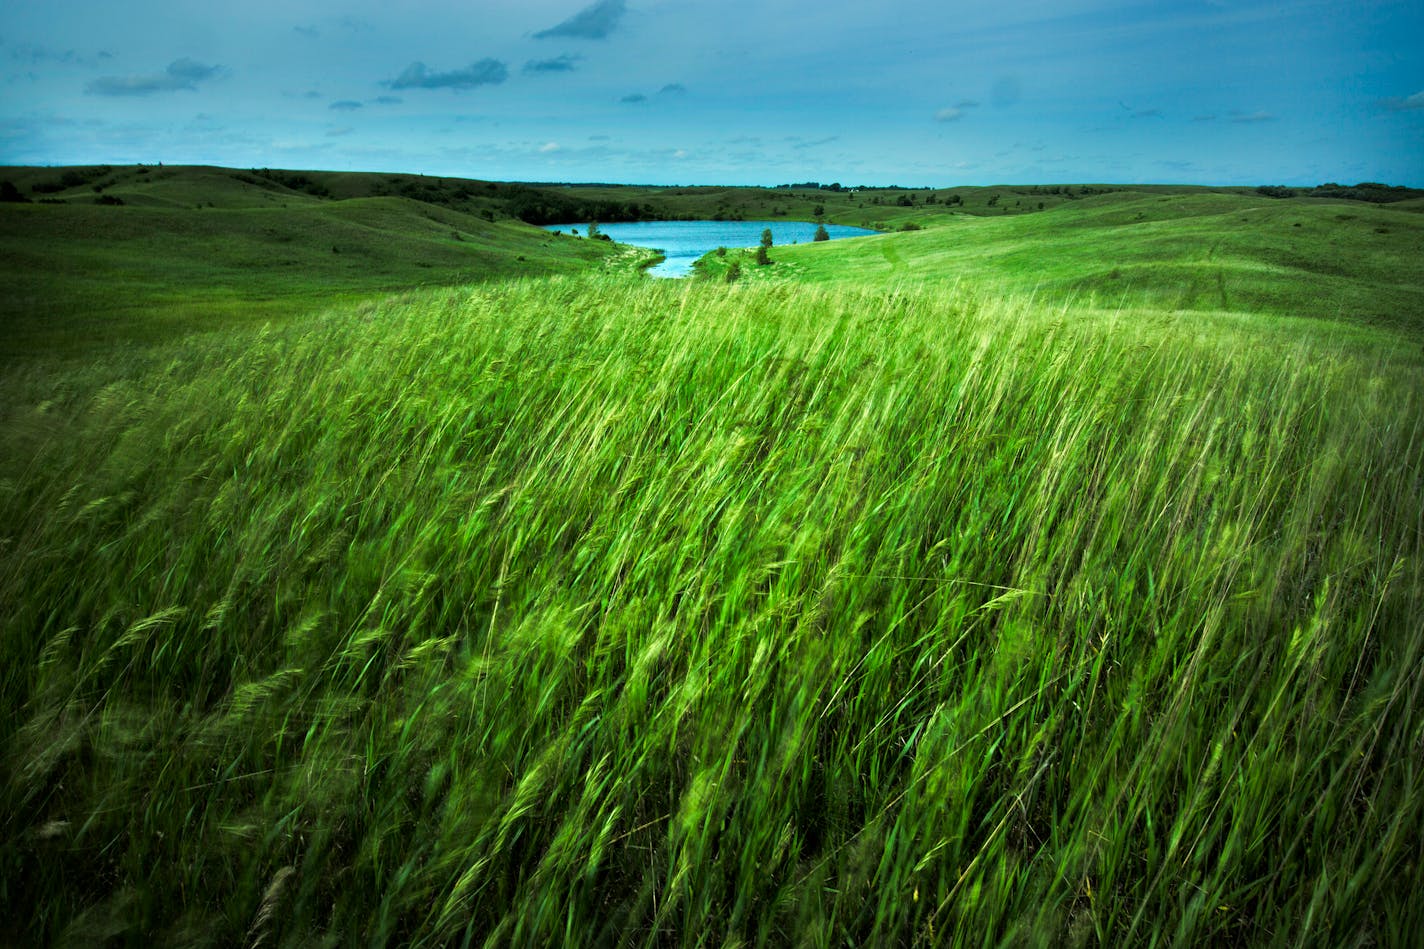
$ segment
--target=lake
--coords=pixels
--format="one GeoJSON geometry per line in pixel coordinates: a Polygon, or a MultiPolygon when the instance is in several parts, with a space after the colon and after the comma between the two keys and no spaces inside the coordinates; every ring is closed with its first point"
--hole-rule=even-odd
{"type": "MultiPolygon", "coordinates": [[[[599,224],[599,231],[620,243],[659,250],[666,257],[665,261],[650,269],[648,273],[658,277],[683,277],[690,273],[695,260],[719,247],[744,248],[758,246],[764,228],[772,229],[774,245],[813,242],[817,224],[797,221],[705,221],[657,221],[599,224]]],[[[857,227],[827,224],[826,229],[832,239],[871,235],[879,232],[857,227]]],[[[580,235],[586,234],[587,222],[546,226],[545,230],[566,232],[576,228],[580,235]]]]}

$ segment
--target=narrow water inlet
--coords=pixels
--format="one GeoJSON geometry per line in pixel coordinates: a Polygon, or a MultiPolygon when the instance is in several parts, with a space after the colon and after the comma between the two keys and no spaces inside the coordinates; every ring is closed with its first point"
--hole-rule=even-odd
{"type": "MultiPolygon", "coordinates": [[[[774,245],[782,245],[813,242],[818,227],[824,226],[831,240],[873,235],[880,232],[859,227],[798,221],[652,221],[599,224],[598,231],[619,243],[656,250],[664,255],[665,260],[649,269],[649,275],[665,278],[679,278],[689,275],[696,260],[719,247],[744,248],[757,246],[765,229],[771,229],[774,245]]],[[[545,226],[549,232],[587,234],[587,221],[545,226]]]]}

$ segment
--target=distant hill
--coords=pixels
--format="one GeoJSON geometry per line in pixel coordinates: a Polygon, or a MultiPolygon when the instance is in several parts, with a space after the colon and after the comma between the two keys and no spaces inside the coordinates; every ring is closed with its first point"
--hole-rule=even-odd
{"type": "Polygon", "coordinates": [[[84,349],[112,341],[276,319],[346,300],[418,287],[636,265],[635,257],[608,244],[549,234],[531,224],[652,219],[807,220],[905,232],[864,253],[857,241],[804,259],[807,278],[969,276],[1047,292],[1119,298],[1125,290],[1156,305],[1191,308],[1294,307],[1379,321],[1419,323],[1420,241],[1424,192],[1372,183],[1309,189],[1092,184],[906,189],[830,188],[811,183],[773,188],[527,184],[405,174],[142,165],[0,168],[0,356],[36,349],[84,349]]]}
{"type": "Polygon", "coordinates": [[[0,176],[39,201],[0,204],[0,356],[36,349],[83,349],[113,341],[277,319],[347,300],[428,285],[454,285],[504,277],[569,273],[603,266],[621,252],[610,244],[551,234],[506,215],[498,201],[479,196],[437,204],[414,175],[384,180],[390,191],[420,193],[375,195],[377,177],[243,172],[213,168],[5,169],[0,176]]]}
{"type": "MultiPolygon", "coordinates": [[[[997,218],[955,216],[911,232],[774,250],[774,267],[741,266],[747,279],[894,284],[962,280],[981,287],[1106,307],[1143,306],[1170,311],[1258,312],[1336,319],[1424,331],[1424,216],[1418,215],[1418,198],[1389,204],[1315,196],[1276,200],[1254,193],[1144,193],[1123,191],[1092,196],[1049,213],[997,218]]],[[[704,271],[714,278],[738,259],[704,260],[704,271]]]]}

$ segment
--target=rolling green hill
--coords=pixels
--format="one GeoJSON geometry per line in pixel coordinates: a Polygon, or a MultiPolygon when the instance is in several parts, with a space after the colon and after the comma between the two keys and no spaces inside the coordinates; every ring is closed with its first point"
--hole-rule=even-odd
{"type": "Polygon", "coordinates": [[[0,355],[55,348],[81,350],[123,339],[159,339],[171,334],[286,318],[334,304],[426,285],[453,285],[512,276],[569,273],[607,265],[636,266],[636,258],[604,243],[553,235],[510,218],[496,220],[404,197],[322,200],[306,195],[282,194],[220,174],[197,173],[147,185],[118,183],[104,194],[123,195],[124,206],[95,205],[92,198],[60,204],[2,204],[0,210],[0,355]],[[197,206],[184,203],[195,196],[204,200],[197,206]]]}
{"type": "Polygon", "coordinates": [[[754,267],[748,254],[706,258],[700,265],[708,276],[720,278],[733,260],[741,262],[743,279],[891,284],[964,281],[981,288],[1035,296],[1057,303],[1073,300],[1090,307],[1134,306],[1174,311],[1254,312],[1332,318],[1424,331],[1424,216],[1396,206],[1300,198],[1278,201],[1256,195],[1216,193],[1148,195],[1125,191],[1086,198],[1041,214],[1002,217],[942,216],[918,231],[774,249],[772,267],[754,267]]]}

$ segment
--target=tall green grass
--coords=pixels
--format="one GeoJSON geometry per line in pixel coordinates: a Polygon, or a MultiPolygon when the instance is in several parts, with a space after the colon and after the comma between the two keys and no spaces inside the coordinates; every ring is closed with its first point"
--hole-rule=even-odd
{"type": "Polygon", "coordinates": [[[516,282],[388,300],[251,337],[199,337],[78,368],[14,367],[4,379],[0,594],[1,904],[11,930],[38,941],[501,944],[1400,943],[1420,929],[1424,811],[1424,630],[1424,387],[1417,345],[1307,321],[1076,312],[958,294],[581,280],[516,282]]]}

